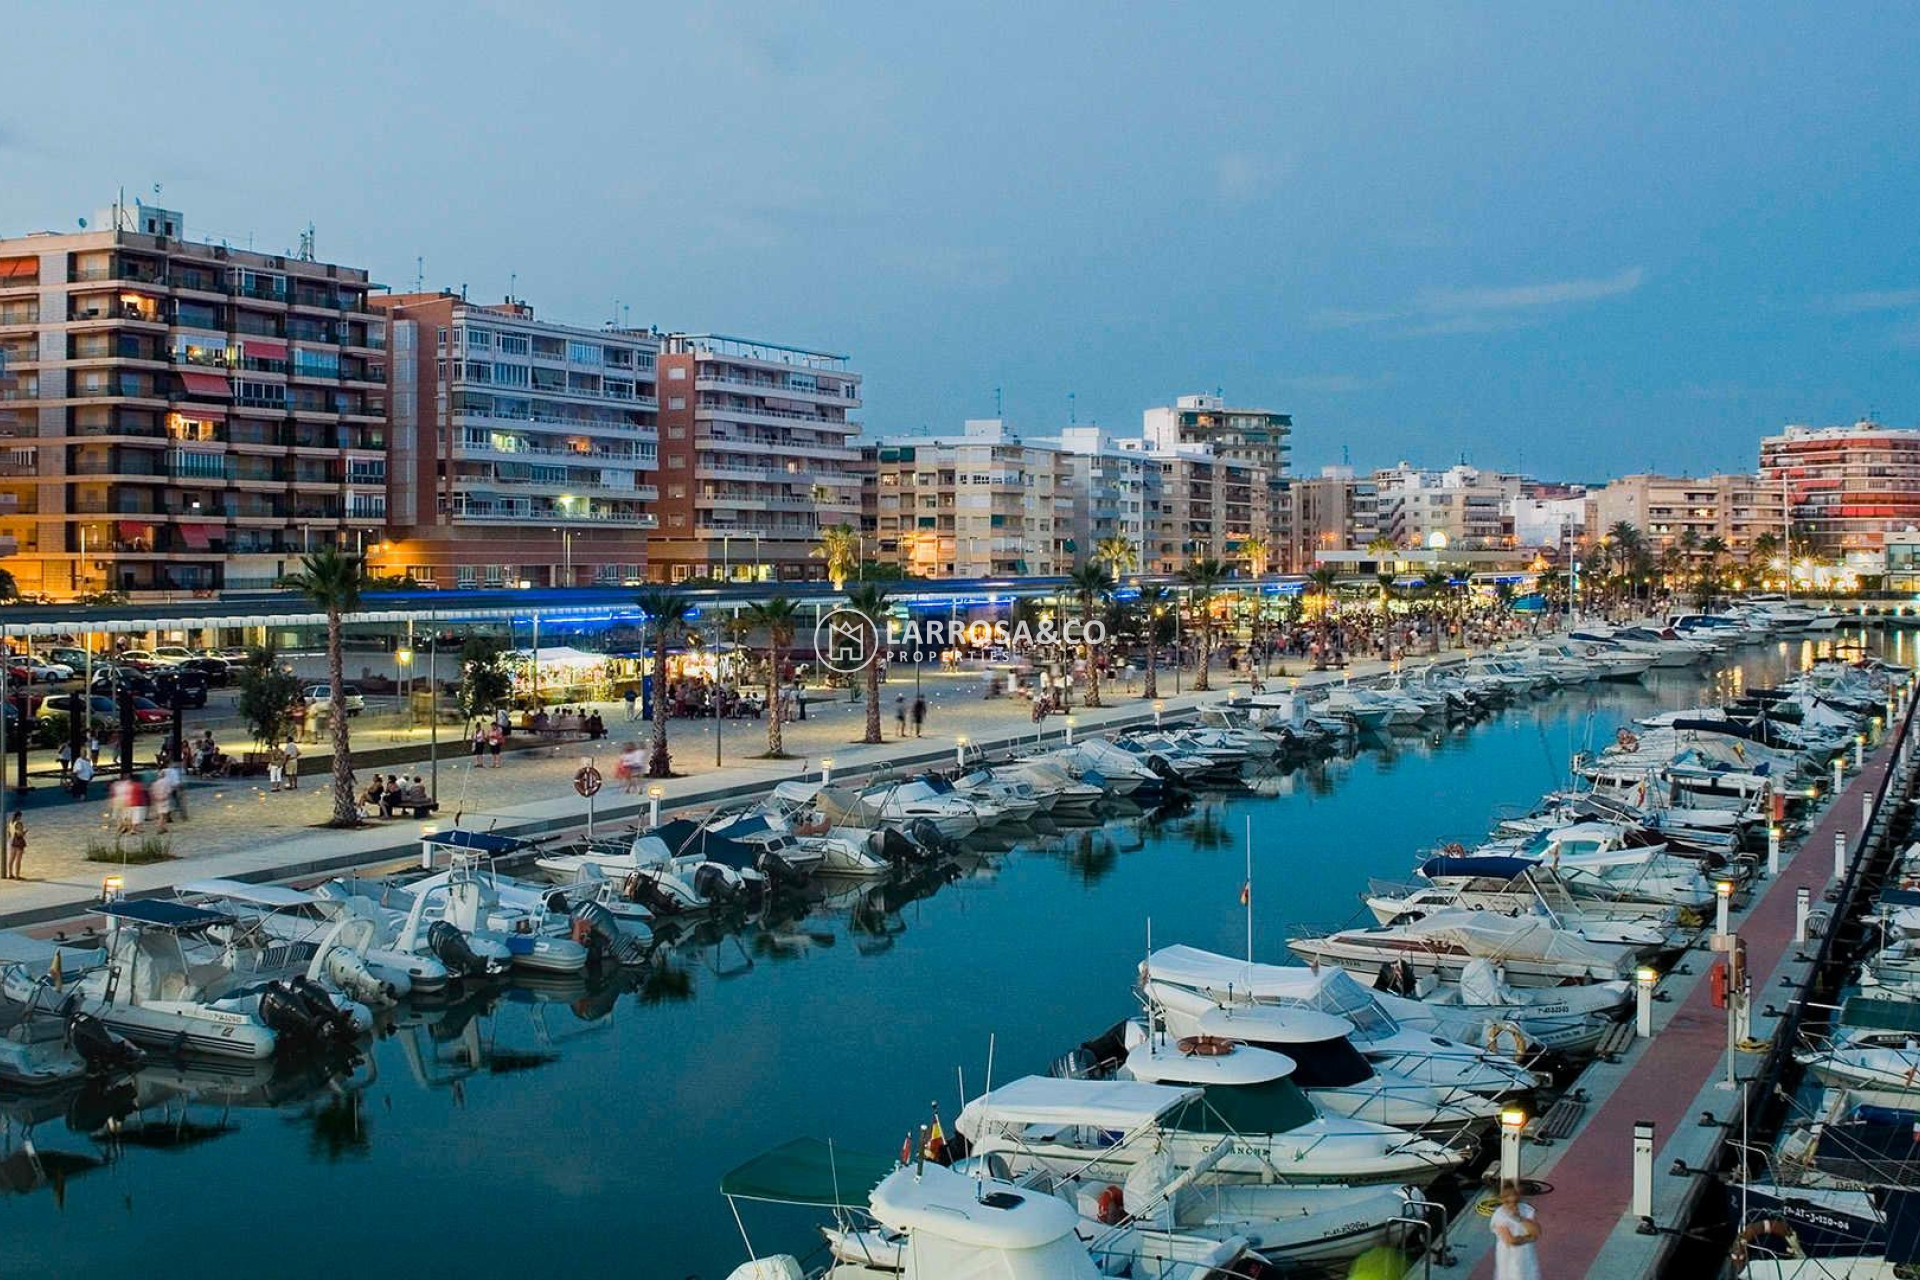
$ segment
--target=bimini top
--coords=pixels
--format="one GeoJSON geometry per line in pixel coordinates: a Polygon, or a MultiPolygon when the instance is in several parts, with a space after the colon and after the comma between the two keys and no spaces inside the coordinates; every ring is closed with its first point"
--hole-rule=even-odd
{"type": "Polygon", "coordinates": [[[184,895],[223,899],[268,908],[282,908],[312,904],[318,900],[312,893],[278,885],[253,884],[236,880],[216,878],[191,882],[178,886],[177,892],[184,895]]]}
{"type": "Polygon", "coordinates": [[[181,930],[193,929],[233,922],[230,915],[202,907],[176,902],[150,899],[130,900],[123,899],[96,907],[97,913],[118,921],[127,921],[154,927],[181,930]]]}
{"type": "Polygon", "coordinates": [[[1214,1046],[1214,1052],[1189,1052],[1172,1038],[1158,1037],[1134,1047],[1127,1056],[1126,1069],[1136,1080],[1187,1086],[1233,1086],[1266,1084],[1292,1076],[1297,1064],[1283,1053],[1248,1045],[1214,1046]]]}
{"type": "Polygon", "coordinates": [[[872,1189],[897,1166],[896,1160],[842,1148],[816,1138],[797,1138],[756,1157],[724,1175],[719,1186],[723,1195],[731,1198],[820,1207],[863,1208],[872,1189]]]}
{"type": "Polygon", "coordinates": [[[454,828],[444,831],[423,833],[421,839],[424,843],[435,846],[467,849],[482,853],[497,855],[515,852],[526,847],[528,842],[516,837],[494,833],[454,828]]]}
{"type": "Polygon", "coordinates": [[[1200,1098],[1200,1089],[1171,1087],[1137,1081],[1103,1081],[1031,1076],[1014,1081],[967,1103],[958,1124],[965,1127],[987,1114],[994,1122],[1030,1125],[1087,1125],[1102,1129],[1130,1131],[1200,1098]]]}
{"type": "Polygon", "coordinates": [[[1250,1041],[1262,1045],[1319,1043],[1346,1038],[1355,1032],[1354,1024],[1345,1018],[1301,1006],[1236,1004],[1231,1006],[1212,1006],[1196,1014],[1194,1021],[1199,1034],[1225,1039],[1250,1041]]]}
{"type": "Polygon", "coordinates": [[[1536,868],[1538,864],[1531,859],[1501,856],[1468,856],[1437,856],[1429,859],[1420,866],[1419,873],[1422,877],[1432,880],[1444,877],[1479,877],[1512,880],[1536,868]]]}
{"type": "MultiPolygon", "coordinates": [[[[1072,1240],[1080,1219],[1074,1207],[1056,1196],[993,1179],[976,1179],[933,1163],[922,1168],[900,1167],[883,1179],[869,1199],[873,1216],[883,1225],[915,1235],[915,1255],[923,1254],[927,1236],[985,1250],[1021,1253],[1072,1240]]],[[[1072,1270],[995,1270],[995,1275],[1081,1275],[1079,1268],[1072,1270]]],[[[985,1274],[985,1258],[973,1258],[965,1274],[985,1274]]],[[[1084,1249],[1075,1244],[1068,1252],[1078,1254],[1087,1275],[1093,1274],[1084,1249]]]]}

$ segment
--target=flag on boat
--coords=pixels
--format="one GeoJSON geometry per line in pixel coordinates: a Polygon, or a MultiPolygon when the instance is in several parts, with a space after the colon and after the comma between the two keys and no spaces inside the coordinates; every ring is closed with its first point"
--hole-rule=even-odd
{"type": "Polygon", "coordinates": [[[926,1160],[945,1166],[950,1166],[951,1159],[942,1125],[936,1112],[923,1148],[923,1155],[926,1160]]]}
{"type": "Polygon", "coordinates": [[[903,1140],[903,1144],[900,1153],[899,1161],[902,1166],[908,1166],[914,1163],[913,1146],[913,1134],[910,1130],[903,1140]]]}
{"type": "Polygon", "coordinates": [[[52,986],[57,991],[62,989],[63,983],[62,957],[57,950],[51,964],[48,975],[52,986]]]}
{"type": "Polygon", "coordinates": [[[1243,907],[1250,904],[1251,888],[1251,882],[1249,880],[1244,882],[1239,895],[1239,902],[1243,907]]]}

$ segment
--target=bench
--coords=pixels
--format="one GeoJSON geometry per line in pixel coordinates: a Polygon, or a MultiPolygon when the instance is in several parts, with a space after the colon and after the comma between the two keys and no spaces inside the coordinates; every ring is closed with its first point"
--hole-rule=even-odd
{"type": "Polygon", "coordinates": [[[1537,1122],[1531,1136],[1536,1143],[1547,1145],[1571,1135],[1582,1119],[1589,1103],[1585,1089],[1575,1088],[1562,1095],[1537,1122]]]}
{"type": "Polygon", "coordinates": [[[432,800],[423,800],[418,802],[399,801],[388,806],[389,814],[382,814],[378,805],[368,806],[363,803],[363,809],[371,808],[373,817],[400,816],[410,816],[417,820],[430,816],[438,810],[439,806],[437,802],[432,800]]]}
{"type": "Polygon", "coordinates": [[[1596,1049],[1596,1056],[1609,1063],[1616,1062],[1637,1034],[1637,1026],[1633,1021],[1623,1020],[1610,1025],[1600,1040],[1596,1049]]]}

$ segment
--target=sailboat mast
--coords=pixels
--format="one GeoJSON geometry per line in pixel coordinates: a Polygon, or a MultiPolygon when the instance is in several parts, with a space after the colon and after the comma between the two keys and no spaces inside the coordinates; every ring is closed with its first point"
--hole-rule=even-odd
{"type": "Polygon", "coordinates": [[[1254,960],[1252,893],[1252,850],[1251,813],[1246,816],[1245,856],[1246,860],[1246,875],[1243,899],[1245,914],[1246,940],[1246,955],[1250,967],[1254,960]]]}

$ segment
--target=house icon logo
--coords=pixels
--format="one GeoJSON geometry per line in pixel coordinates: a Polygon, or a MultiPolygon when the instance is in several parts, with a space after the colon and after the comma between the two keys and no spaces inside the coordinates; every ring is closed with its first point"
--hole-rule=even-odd
{"type": "Polygon", "coordinates": [[[816,626],[814,641],[816,654],[823,667],[838,674],[851,676],[864,670],[879,657],[880,647],[877,629],[865,615],[849,608],[837,608],[822,617],[816,626]]]}

